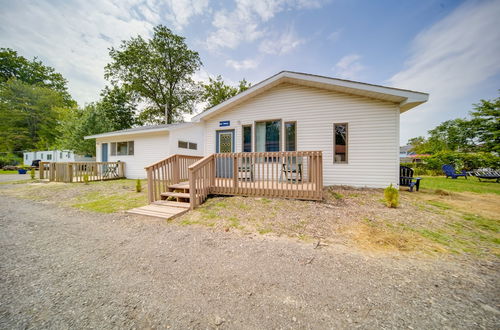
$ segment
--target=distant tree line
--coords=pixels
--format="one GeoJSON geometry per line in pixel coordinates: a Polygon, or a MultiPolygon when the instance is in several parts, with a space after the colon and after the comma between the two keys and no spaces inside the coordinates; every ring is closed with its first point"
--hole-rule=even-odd
{"type": "Polygon", "coordinates": [[[193,76],[201,68],[202,63],[198,53],[188,48],[185,42],[185,38],[175,34],[165,26],[160,25],[154,28],[153,38],[147,39],[139,36],[123,41],[119,47],[110,49],[111,62],[105,66],[105,77],[110,84],[101,91],[99,100],[79,107],[69,94],[66,79],[59,73],[36,58],[30,60],[20,55],[14,50],[7,48],[0,48],[0,165],[5,164],[1,159],[13,159],[22,155],[22,151],[46,149],[71,149],[78,153],[95,155],[95,140],[83,140],[83,136],[130,128],[138,125],[182,122],[184,114],[191,114],[197,108],[204,107],[205,110],[220,103],[250,87],[249,83],[243,78],[235,87],[224,82],[221,76],[210,78],[207,84],[193,81],[193,76]]]}

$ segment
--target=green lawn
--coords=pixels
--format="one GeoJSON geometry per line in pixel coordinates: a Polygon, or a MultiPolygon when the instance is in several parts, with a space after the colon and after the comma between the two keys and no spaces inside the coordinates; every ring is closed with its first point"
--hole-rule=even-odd
{"type": "Polygon", "coordinates": [[[13,170],[0,170],[0,174],[17,174],[18,172],[19,171],[13,170]]]}
{"type": "Polygon", "coordinates": [[[466,179],[462,177],[455,179],[447,179],[444,177],[422,177],[421,188],[434,189],[438,189],[457,192],[491,193],[500,195],[500,183],[496,183],[495,181],[484,182],[480,182],[476,177],[469,177],[466,179]]]}

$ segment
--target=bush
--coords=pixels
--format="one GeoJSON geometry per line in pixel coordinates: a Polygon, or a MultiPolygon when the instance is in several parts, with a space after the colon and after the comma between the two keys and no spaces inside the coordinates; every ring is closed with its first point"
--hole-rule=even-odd
{"type": "Polygon", "coordinates": [[[399,193],[398,189],[394,188],[391,183],[384,191],[384,198],[387,206],[391,208],[396,208],[399,204],[399,193]]]}
{"type": "Polygon", "coordinates": [[[34,180],[35,178],[35,169],[33,168],[31,168],[30,173],[31,179],[34,180]]]}
{"type": "Polygon", "coordinates": [[[88,185],[89,183],[89,176],[88,174],[84,174],[83,179],[84,184],[88,185]]]}
{"type": "Polygon", "coordinates": [[[137,179],[136,184],[136,192],[139,193],[142,191],[141,180],[139,179],[137,179]]]}
{"type": "Polygon", "coordinates": [[[13,154],[4,154],[0,153],[0,168],[2,168],[5,166],[15,166],[22,163],[22,158],[17,156],[13,154]]]}

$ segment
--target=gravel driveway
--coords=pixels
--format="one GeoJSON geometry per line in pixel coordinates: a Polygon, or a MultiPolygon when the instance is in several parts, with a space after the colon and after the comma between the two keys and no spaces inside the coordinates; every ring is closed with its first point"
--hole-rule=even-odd
{"type": "Polygon", "coordinates": [[[0,201],[0,328],[217,328],[405,328],[498,328],[499,320],[499,279],[498,264],[486,261],[467,263],[450,258],[421,260],[402,256],[379,256],[349,250],[341,245],[314,249],[313,245],[287,239],[245,235],[192,226],[178,226],[147,218],[122,214],[104,215],[85,212],[1,196],[0,201]]]}
{"type": "MultiPolygon", "coordinates": [[[[30,174],[28,173],[24,174],[1,174],[0,177],[0,182],[9,182],[13,181],[26,180],[30,179],[30,174]]],[[[38,176],[38,171],[36,174],[37,178],[38,176]]]]}

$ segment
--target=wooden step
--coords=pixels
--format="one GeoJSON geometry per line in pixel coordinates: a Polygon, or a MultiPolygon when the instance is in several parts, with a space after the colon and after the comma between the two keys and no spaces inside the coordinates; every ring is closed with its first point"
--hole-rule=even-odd
{"type": "Polygon", "coordinates": [[[145,206],[132,209],[127,211],[127,213],[137,214],[165,219],[171,219],[175,217],[179,216],[187,212],[188,209],[181,207],[176,207],[161,205],[157,205],[151,204],[145,206]]]}
{"type": "Polygon", "coordinates": [[[190,207],[190,203],[183,202],[169,201],[164,200],[160,200],[152,203],[152,204],[168,206],[173,207],[185,208],[189,208],[190,207]]]}
{"type": "Polygon", "coordinates": [[[161,196],[169,197],[184,198],[188,199],[190,198],[190,194],[189,193],[171,192],[165,192],[161,193],[161,196]]]}
{"type": "Polygon", "coordinates": [[[181,183],[169,185],[168,188],[175,189],[185,189],[183,190],[189,189],[189,183],[187,182],[181,182],[181,183]]]}

